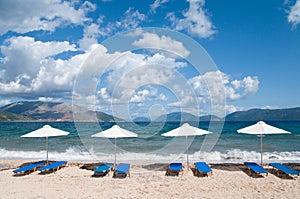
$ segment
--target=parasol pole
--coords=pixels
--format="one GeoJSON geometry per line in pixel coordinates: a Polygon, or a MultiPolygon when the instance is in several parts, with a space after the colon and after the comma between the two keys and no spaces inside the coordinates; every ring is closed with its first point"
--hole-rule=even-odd
{"type": "Polygon", "coordinates": [[[188,137],[187,135],[186,138],[186,148],[187,162],[187,168],[189,171],[189,165],[188,152],[188,139],[187,141],[188,137]]]}
{"type": "Polygon", "coordinates": [[[46,155],[47,165],[48,163],[48,136],[46,136],[46,155]]]}
{"type": "Polygon", "coordinates": [[[263,163],[263,148],[262,137],[262,133],[260,137],[261,137],[261,141],[260,139],[261,143],[261,166],[263,163]]]}
{"type": "Polygon", "coordinates": [[[114,162],[114,168],[116,168],[116,157],[117,145],[117,141],[116,140],[117,140],[115,136],[115,148],[114,162]]]}

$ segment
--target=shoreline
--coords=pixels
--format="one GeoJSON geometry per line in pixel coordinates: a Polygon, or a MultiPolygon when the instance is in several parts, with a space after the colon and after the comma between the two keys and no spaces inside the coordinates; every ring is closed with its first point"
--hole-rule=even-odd
{"type": "MultiPolygon", "coordinates": [[[[4,170],[15,169],[19,167],[23,164],[34,162],[40,160],[34,159],[0,159],[0,171],[4,170]]],[[[207,165],[208,163],[212,169],[231,171],[243,170],[246,166],[242,163],[238,163],[234,162],[235,163],[222,162],[224,163],[216,162],[210,162],[206,161],[207,165]]],[[[142,162],[136,161],[132,161],[134,162],[126,161],[131,164],[131,168],[133,168],[138,167],[138,168],[142,167],[149,168],[150,171],[154,168],[161,168],[165,169],[165,167],[170,163],[154,162],[152,163],[148,162],[140,161],[142,162]]],[[[98,165],[102,162],[98,161],[67,161],[69,166],[76,166],[81,167],[86,164],[87,165],[98,165]]],[[[281,163],[290,167],[293,169],[300,171],[300,163],[298,162],[281,162],[281,163]]],[[[188,168],[185,162],[182,162],[184,168],[188,168]]],[[[269,163],[268,163],[264,163],[263,166],[267,168],[269,163]]],[[[194,162],[190,162],[190,167],[193,167],[194,162]]],[[[53,160],[48,160],[51,161],[53,160]]],[[[180,162],[182,161],[177,161],[180,162]]]]}
{"type": "MultiPolygon", "coordinates": [[[[183,173],[178,176],[165,176],[165,170],[168,164],[163,163],[143,164],[131,164],[131,176],[124,179],[113,178],[111,171],[107,176],[99,178],[92,177],[94,170],[80,169],[85,164],[99,164],[99,162],[73,161],[68,162],[68,165],[54,173],[44,175],[40,175],[38,171],[27,175],[15,177],[12,174],[13,167],[17,167],[24,163],[35,161],[33,160],[0,160],[0,165],[7,165],[12,167],[0,171],[0,195],[6,198],[47,198],[145,198],[244,198],[248,197],[261,198],[296,198],[299,196],[300,184],[299,182],[300,178],[292,179],[281,178],[272,173],[266,176],[260,177],[252,177],[248,175],[243,164],[237,163],[225,163],[209,164],[213,170],[213,174],[207,177],[198,177],[193,175],[192,169],[183,173]]],[[[289,164],[298,170],[300,170],[300,164],[298,163],[289,164]]]]}

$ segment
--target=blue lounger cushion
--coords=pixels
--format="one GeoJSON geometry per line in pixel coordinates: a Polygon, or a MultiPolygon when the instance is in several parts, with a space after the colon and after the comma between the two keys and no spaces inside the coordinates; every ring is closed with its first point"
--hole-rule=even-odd
{"type": "Polygon", "coordinates": [[[263,168],[263,167],[254,162],[245,162],[244,164],[255,173],[258,174],[268,174],[268,170],[263,168]]]}
{"type": "Polygon", "coordinates": [[[58,169],[59,167],[64,165],[67,164],[67,161],[56,161],[58,162],[54,162],[47,165],[43,167],[39,168],[39,171],[43,171],[42,172],[56,169],[56,168],[58,169]]]}
{"type": "Polygon", "coordinates": [[[196,169],[196,173],[197,175],[201,173],[203,174],[207,174],[212,172],[212,169],[204,162],[195,162],[194,164],[196,169]]]}
{"type": "Polygon", "coordinates": [[[287,166],[283,165],[279,163],[270,163],[271,166],[282,172],[286,174],[293,175],[299,175],[300,173],[299,171],[294,170],[287,166]]]}
{"type": "Polygon", "coordinates": [[[25,166],[17,169],[13,171],[15,174],[20,173],[24,173],[34,170],[39,166],[43,165],[47,162],[45,161],[40,161],[38,162],[32,163],[25,166]]]}
{"type": "Polygon", "coordinates": [[[114,177],[119,176],[117,175],[122,175],[120,176],[126,177],[127,175],[130,176],[130,171],[129,173],[130,168],[130,164],[128,163],[120,163],[117,167],[114,172],[114,177]]]}
{"type": "Polygon", "coordinates": [[[166,174],[167,176],[171,175],[176,176],[178,176],[181,171],[183,175],[183,167],[182,163],[170,163],[167,169],[166,174]]]}
{"type": "Polygon", "coordinates": [[[93,171],[96,173],[106,173],[111,169],[113,165],[111,164],[101,164],[93,171]]]}
{"type": "Polygon", "coordinates": [[[169,170],[174,171],[182,171],[183,168],[182,163],[171,163],[169,166],[169,170]]]}
{"type": "Polygon", "coordinates": [[[130,168],[130,164],[126,163],[122,163],[118,165],[115,171],[116,172],[120,174],[124,174],[128,173],[130,168]]]}

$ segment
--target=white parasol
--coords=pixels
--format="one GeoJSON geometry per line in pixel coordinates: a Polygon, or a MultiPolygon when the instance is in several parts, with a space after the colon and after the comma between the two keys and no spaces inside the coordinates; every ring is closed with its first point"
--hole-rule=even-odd
{"type": "Polygon", "coordinates": [[[120,126],[116,125],[115,125],[109,129],[106,130],[93,135],[91,136],[94,137],[110,138],[114,138],[115,140],[115,153],[114,168],[116,165],[116,157],[117,143],[116,139],[119,138],[136,137],[138,137],[138,135],[132,132],[122,128],[120,126]]]}
{"type": "Polygon", "coordinates": [[[202,135],[211,134],[212,132],[198,128],[191,126],[187,123],[184,123],[183,125],[166,133],[162,134],[162,136],[173,136],[171,137],[180,136],[185,136],[186,138],[186,148],[187,162],[187,166],[189,170],[188,148],[188,140],[187,142],[188,136],[193,136],[202,135]]]}
{"type": "Polygon", "coordinates": [[[265,134],[289,134],[291,133],[287,131],[273,126],[269,125],[262,121],[260,121],[255,124],[241,129],[237,130],[238,133],[252,134],[256,135],[260,135],[261,145],[261,165],[263,162],[263,147],[262,136],[265,134]]]}
{"type": "Polygon", "coordinates": [[[25,134],[20,137],[45,137],[46,139],[46,146],[47,156],[46,154],[47,164],[48,162],[48,137],[59,136],[64,136],[69,134],[69,132],[65,131],[55,128],[54,128],[49,125],[45,125],[41,128],[26,134],[25,134]]]}

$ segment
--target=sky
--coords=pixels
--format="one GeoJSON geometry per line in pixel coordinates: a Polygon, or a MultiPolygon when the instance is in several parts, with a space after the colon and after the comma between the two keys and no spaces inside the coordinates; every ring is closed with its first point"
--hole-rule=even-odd
{"type": "Polygon", "coordinates": [[[13,0],[9,1],[0,1],[0,106],[19,101],[37,100],[73,103],[87,108],[115,115],[129,120],[139,117],[148,117],[154,119],[162,114],[182,111],[198,115],[215,114],[221,117],[232,112],[254,108],[287,108],[300,106],[299,78],[300,70],[299,64],[300,52],[300,0],[246,0],[242,1],[236,0],[219,1],[215,0],[150,0],[140,1],[92,0],[88,1],[74,0],[67,1],[57,0],[13,0]]]}

